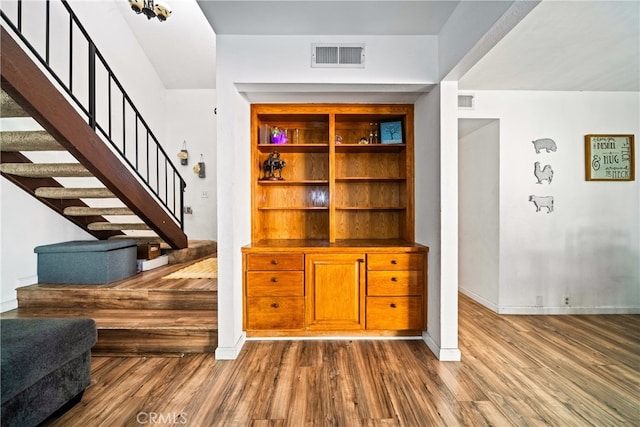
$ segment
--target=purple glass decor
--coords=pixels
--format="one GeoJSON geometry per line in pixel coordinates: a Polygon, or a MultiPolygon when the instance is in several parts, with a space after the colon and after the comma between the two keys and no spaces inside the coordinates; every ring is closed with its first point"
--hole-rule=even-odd
{"type": "Polygon", "coordinates": [[[277,127],[274,127],[271,132],[271,143],[274,144],[286,144],[288,141],[287,131],[285,130],[278,129],[277,127]]]}

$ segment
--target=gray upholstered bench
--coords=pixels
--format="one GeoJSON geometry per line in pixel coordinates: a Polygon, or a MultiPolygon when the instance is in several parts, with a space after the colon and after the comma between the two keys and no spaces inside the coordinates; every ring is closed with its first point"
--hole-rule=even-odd
{"type": "Polygon", "coordinates": [[[36,426],[60,409],[69,407],[80,401],[82,394],[90,381],[90,350],[97,340],[96,324],[92,319],[84,318],[19,318],[19,319],[0,319],[1,387],[1,423],[3,427],[16,426],[36,426]]]}
{"type": "Polygon", "coordinates": [[[72,241],[40,246],[36,247],[33,251],[38,254],[37,269],[39,283],[45,283],[100,284],[107,283],[127,278],[136,274],[136,267],[137,245],[134,239],[118,239],[116,240],[72,241]]]}

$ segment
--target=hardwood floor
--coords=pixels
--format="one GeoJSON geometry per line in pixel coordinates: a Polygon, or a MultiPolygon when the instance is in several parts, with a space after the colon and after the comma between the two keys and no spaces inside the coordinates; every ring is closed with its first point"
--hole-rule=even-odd
{"type": "Polygon", "coordinates": [[[51,426],[126,426],[149,425],[228,426],[297,426],[306,425],[341,426],[608,426],[640,426],[640,315],[588,316],[499,316],[461,295],[460,300],[460,336],[461,362],[438,362],[421,340],[380,341],[248,341],[236,361],[216,361],[210,353],[170,358],[142,358],[94,357],[92,361],[92,383],[81,402],[60,418],[51,422],[51,426]]]}

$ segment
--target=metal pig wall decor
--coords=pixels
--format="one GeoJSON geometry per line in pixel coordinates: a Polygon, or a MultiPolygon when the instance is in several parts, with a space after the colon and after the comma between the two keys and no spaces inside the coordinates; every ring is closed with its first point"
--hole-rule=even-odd
{"type": "Polygon", "coordinates": [[[554,152],[557,150],[557,146],[554,140],[549,138],[543,138],[532,141],[536,154],[539,154],[541,150],[545,150],[548,154],[550,152],[554,152]]]}

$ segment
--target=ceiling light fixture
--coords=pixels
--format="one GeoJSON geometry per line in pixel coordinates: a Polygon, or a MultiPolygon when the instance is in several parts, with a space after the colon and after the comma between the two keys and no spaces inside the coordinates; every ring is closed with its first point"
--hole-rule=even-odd
{"type": "Polygon", "coordinates": [[[133,11],[138,14],[143,13],[149,20],[156,17],[157,17],[159,21],[163,22],[170,17],[172,11],[167,3],[161,0],[129,0],[129,3],[133,11]]]}

